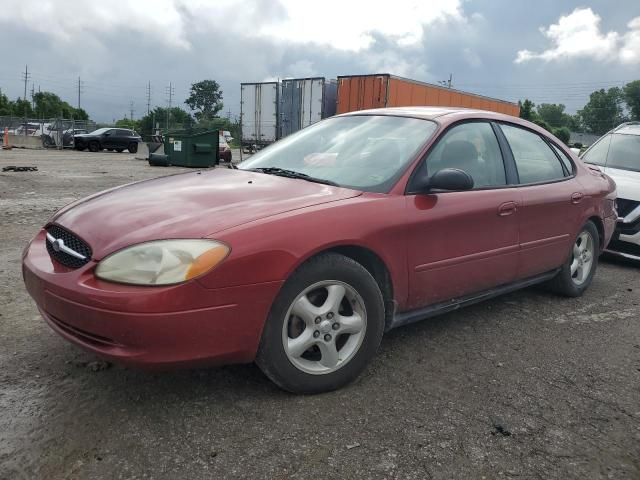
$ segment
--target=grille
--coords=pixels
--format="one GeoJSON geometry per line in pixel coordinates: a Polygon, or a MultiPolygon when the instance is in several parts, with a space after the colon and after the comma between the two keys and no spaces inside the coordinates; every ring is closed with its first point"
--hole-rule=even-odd
{"type": "Polygon", "coordinates": [[[47,232],[55,238],[63,240],[65,245],[76,252],[86,257],[84,260],[75,257],[61,251],[58,252],[54,250],[50,242],[47,239],[46,246],[47,250],[52,258],[64,265],[71,268],[78,268],[84,265],[90,261],[92,253],[91,248],[85,242],[66,230],[56,225],[52,225],[47,228],[47,232]]]}
{"type": "Polygon", "coordinates": [[[640,205],[640,202],[621,198],[616,198],[616,204],[617,208],[619,217],[624,217],[627,215],[639,205],[640,205]]]}

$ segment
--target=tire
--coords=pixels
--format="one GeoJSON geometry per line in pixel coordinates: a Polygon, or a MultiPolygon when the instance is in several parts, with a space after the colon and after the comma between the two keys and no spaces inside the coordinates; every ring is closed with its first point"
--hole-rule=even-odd
{"type": "Polygon", "coordinates": [[[118,148],[114,150],[118,153],[122,153],[124,150],[125,149],[118,148]]]}
{"type": "Polygon", "coordinates": [[[100,145],[97,141],[90,141],[88,145],[88,149],[92,152],[97,152],[101,150],[100,145]]]}
{"type": "Polygon", "coordinates": [[[131,153],[137,153],[138,149],[138,144],[133,142],[128,145],[128,151],[131,153]]]}
{"type": "Polygon", "coordinates": [[[263,331],[256,359],[257,364],[267,377],[283,389],[293,393],[310,394],[330,391],[342,387],[355,379],[363,370],[375,354],[383,336],[385,313],[383,297],[377,282],[364,267],[350,258],[338,254],[328,253],[311,259],[296,270],[285,283],[274,301],[263,331]],[[301,342],[292,342],[299,338],[301,342]]]}
{"type": "Polygon", "coordinates": [[[554,292],[570,297],[579,297],[584,293],[591,283],[597,268],[600,249],[600,243],[598,231],[593,222],[588,221],[582,228],[574,241],[572,250],[568,258],[557,275],[547,283],[547,287],[554,292]],[[588,267],[588,271],[584,270],[588,267]]]}
{"type": "Polygon", "coordinates": [[[85,143],[83,142],[79,142],[74,145],[74,148],[79,151],[84,151],[87,147],[85,143]]]}

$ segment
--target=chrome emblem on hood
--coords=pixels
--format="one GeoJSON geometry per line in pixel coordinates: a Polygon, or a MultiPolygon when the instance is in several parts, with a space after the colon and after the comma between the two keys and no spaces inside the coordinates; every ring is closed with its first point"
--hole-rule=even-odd
{"type": "Polygon", "coordinates": [[[79,259],[84,261],[86,258],[85,256],[66,246],[63,239],[61,238],[56,239],[54,236],[47,232],[46,236],[47,240],[51,245],[54,251],[64,253],[79,259]]]}

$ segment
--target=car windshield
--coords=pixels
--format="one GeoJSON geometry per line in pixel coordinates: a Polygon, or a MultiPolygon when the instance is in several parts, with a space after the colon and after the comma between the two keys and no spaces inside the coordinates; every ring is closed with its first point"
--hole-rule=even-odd
{"type": "Polygon", "coordinates": [[[91,135],[100,135],[104,133],[109,130],[111,129],[109,128],[101,128],[96,130],[92,132],[91,131],[91,135]]]}
{"type": "Polygon", "coordinates": [[[365,191],[380,192],[387,192],[398,179],[418,150],[431,136],[436,129],[436,125],[433,121],[403,117],[364,115],[354,115],[342,117],[335,117],[315,124],[285,138],[260,151],[238,166],[241,170],[275,168],[297,172],[343,186],[365,191]]]}
{"type": "Polygon", "coordinates": [[[613,134],[612,137],[606,164],[607,167],[634,171],[640,171],[640,135],[622,134],[613,134]]]}

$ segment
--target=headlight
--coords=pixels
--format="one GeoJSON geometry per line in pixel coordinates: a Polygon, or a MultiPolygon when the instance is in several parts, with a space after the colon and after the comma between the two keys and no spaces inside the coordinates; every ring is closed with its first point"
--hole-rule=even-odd
{"type": "Polygon", "coordinates": [[[214,268],[224,260],[230,251],[229,246],[217,241],[200,239],[163,240],[144,243],[129,247],[112,254],[104,259],[99,263],[95,273],[98,278],[114,282],[141,285],[165,285],[181,283],[204,274],[214,268]]]}

